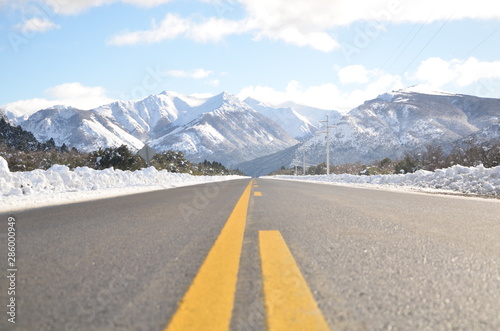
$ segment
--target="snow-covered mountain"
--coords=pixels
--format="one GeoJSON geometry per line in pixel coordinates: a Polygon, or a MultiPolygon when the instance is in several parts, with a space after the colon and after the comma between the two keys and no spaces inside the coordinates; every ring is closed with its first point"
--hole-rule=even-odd
{"type": "Polygon", "coordinates": [[[327,110],[300,105],[292,102],[288,102],[277,106],[262,102],[252,98],[248,98],[243,101],[260,113],[274,121],[278,124],[291,136],[299,140],[303,140],[308,138],[315,134],[318,129],[318,122],[325,119],[327,114],[329,115],[331,120],[335,121],[342,117],[340,113],[334,110],[327,110]]]}
{"type": "Polygon", "coordinates": [[[500,143],[500,120],[495,124],[491,125],[481,130],[477,131],[470,135],[458,141],[457,145],[465,148],[471,145],[491,146],[500,143]]]}
{"type": "MultiPolygon", "coordinates": [[[[430,144],[439,145],[449,150],[467,136],[480,138],[485,136],[489,139],[500,139],[500,132],[490,127],[497,121],[500,114],[500,99],[492,99],[444,93],[426,94],[409,89],[384,94],[355,108],[337,122],[335,128],[331,129],[330,144],[330,164],[337,164],[361,162],[365,163],[389,157],[397,159],[403,157],[405,153],[423,148],[430,144]]],[[[302,164],[304,152],[308,163],[315,164],[326,162],[325,134],[317,134],[296,147],[280,153],[280,159],[273,155],[239,165],[240,170],[252,175],[259,174],[262,164],[267,164],[267,168],[278,169],[282,166],[289,167],[295,164],[302,164]]]]}
{"type": "Polygon", "coordinates": [[[19,151],[28,152],[43,150],[49,146],[50,146],[50,142],[39,142],[32,133],[23,129],[19,126],[13,125],[9,120],[8,116],[0,108],[0,146],[19,151]]]}
{"type": "MultiPolygon", "coordinates": [[[[429,144],[445,145],[471,134],[478,130],[478,121],[464,111],[474,114],[478,112],[471,110],[479,108],[471,105],[464,107],[457,106],[464,97],[453,95],[429,95],[403,91],[384,94],[373,100],[368,101],[352,110],[337,123],[336,128],[332,130],[331,144],[332,158],[333,163],[343,163],[366,162],[386,157],[397,158],[402,157],[405,152],[429,144]]],[[[316,136],[305,142],[300,150],[305,149],[311,160],[318,161],[324,159],[325,151],[325,141],[324,136],[316,136]]]]}
{"type": "Polygon", "coordinates": [[[320,124],[317,122],[325,120],[327,114],[332,122],[334,122],[342,117],[342,114],[338,111],[334,110],[330,110],[312,107],[303,105],[290,101],[276,105],[277,107],[286,108],[291,108],[298,113],[306,118],[316,127],[320,124]]]}
{"type": "Polygon", "coordinates": [[[51,108],[40,110],[21,123],[22,128],[33,133],[39,141],[45,141],[53,138],[57,146],[65,144],[83,151],[89,151],[96,150],[100,147],[117,146],[125,143],[135,149],[141,148],[143,144],[140,140],[125,130],[119,122],[102,116],[98,113],[91,110],[83,110],[62,106],[56,106],[51,108]]]}
{"type": "Polygon", "coordinates": [[[274,122],[256,111],[229,93],[223,93],[207,99],[196,99],[185,100],[175,97],[179,116],[169,125],[158,127],[151,136],[150,144],[158,150],[166,150],[170,149],[183,151],[191,161],[216,160],[230,167],[239,163],[276,152],[294,145],[298,142],[291,137],[280,127],[274,122]]]}
{"type": "Polygon", "coordinates": [[[463,144],[472,140],[481,142],[500,139],[497,122],[500,115],[500,99],[491,99],[437,92],[429,93],[412,88],[384,94],[357,107],[343,117],[335,111],[323,110],[290,103],[274,106],[251,99],[242,102],[234,96],[225,92],[209,98],[202,98],[167,92],[151,96],[139,101],[121,101],[89,110],[58,106],[42,110],[19,122],[24,129],[32,132],[39,141],[46,141],[53,137],[57,145],[65,144],[83,151],[90,151],[98,148],[127,144],[133,149],[140,149],[146,142],[159,151],[171,149],[183,151],[188,159],[199,162],[205,159],[218,161],[229,167],[237,167],[251,175],[261,175],[280,168],[302,163],[304,152],[309,165],[325,162],[325,135],[317,133],[319,127],[318,122],[328,114],[332,124],[337,125],[331,132],[330,152],[331,164],[369,162],[387,157],[398,159],[408,152],[423,148],[429,144],[442,145],[447,151],[457,144],[463,144]]]}
{"type": "Polygon", "coordinates": [[[17,111],[9,108],[0,108],[0,112],[4,114],[4,115],[8,117],[10,123],[14,125],[18,125],[29,118],[34,112],[22,112],[18,110],[17,111]]]}
{"type": "Polygon", "coordinates": [[[6,113],[6,112],[7,111],[2,108],[0,108],[0,119],[4,119],[7,122],[9,122],[9,119],[6,113]]]}
{"type": "MultiPolygon", "coordinates": [[[[156,95],[152,95],[140,101],[118,101],[108,105],[101,106],[93,111],[111,120],[115,120],[119,123],[130,133],[142,140],[146,140],[159,137],[165,129],[175,121],[179,120],[181,117],[185,120],[189,118],[193,119],[201,113],[192,110],[206,103],[209,100],[196,98],[172,92],[166,92],[156,95]]],[[[202,111],[210,111],[209,107],[202,109],[202,111]]]]}
{"type": "Polygon", "coordinates": [[[276,171],[282,167],[288,168],[295,165],[297,152],[298,148],[303,144],[298,144],[281,151],[238,164],[237,167],[239,170],[248,175],[256,177],[266,175],[276,171]]]}
{"type": "Polygon", "coordinates": [[[90,151],[102,147],[118,146],[122,144],[128,145],[133,149],[140,149],[146,142],[159,151],[182,150],[191,161],[215,160],[229,167],[241,162],[272,153],[294,145],[298,142],[291,137],[278,125],[232,95],[225,92],[211,98],[197,98],[172,92],[164,92],[158,95],[153,95],[139,101],[119,101],[90,110],[81,110],[69,107],[58,106],[38,111],[20,124],[23,128],[34,133],[41,142],[53,137],[57,145],[65,144],[83,151],[90,151]]]}

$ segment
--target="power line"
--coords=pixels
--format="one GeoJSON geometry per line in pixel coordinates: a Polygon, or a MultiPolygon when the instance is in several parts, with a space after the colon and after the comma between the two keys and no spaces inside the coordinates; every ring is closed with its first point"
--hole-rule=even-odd
{"type": "Polygon", "coordinates": [[[499,27],[491,33],[484,39],[480,42],[470,51],[464,56],[463,55],[463,59],[465,59],[479,47],[490,38],[497,32],[500,30],[500,27],[499,27]]]}
{"type": "Polygon", "coordinates": [[[453,17],[454,13],[453,14],[448,17],[448,18],[434,34],[431,38],[418,53],[412,60],[408,65],[400,74],[401,77],[415,61],[427,47],[435,38],[444,27],[450,20],[453,17]]]}
{"type": "Polygon", "coordinates": [[[397,54],[396,58],[390,64],[386,71],[389,71],[392,67],[399,59],[416,37],[422,29],[427,22],[426,20],[425,22],[421,24],[418,30],[414,35],[413,32],[417,26],[415,23],[413,27],[407,35],[399,45],[394,52],[386,61],[383,66],[385,68],[387,64],[393,57],[393,56],[397,54]],[[398,51],[405,42],[410,36],[412,34],[413,34],[413,36],[399,53],[398,52],[398,51]]]}
{"type": "Polygon", "coordinates": [[[424,20],[418,29],[414,34],[414,31],[418,25],[419,24],[415,23],[410,31],[399,45],[395,50],[391,56],[387,59],[382,68],[386,68],[387,63],[393,56],[397,54],[395,59],[391,63],[387,69],[386,71],[389,71],[392,67],[399,59],[401,56],[412,43],[423,28],[423,27],[427,25],[431,18],[434,14],[435,9],[434,11],[430,12],[426,19],[424,20]],[[400,51],[398,55],[398,50],[403,46],[406,41],[413,33],[412,39],[408,41],[408,42],[401,51],[400,51]]]}

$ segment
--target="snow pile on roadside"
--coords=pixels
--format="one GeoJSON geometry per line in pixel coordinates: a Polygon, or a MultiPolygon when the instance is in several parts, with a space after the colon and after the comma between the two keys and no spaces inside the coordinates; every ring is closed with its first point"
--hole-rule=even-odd
{"type": "Polygon", "coordinates": [[[270,178],[298,180],[320,182],[352,184],[357,184],[365,186],[402,187],[414,188],[435,189],[471,194],[494,195],[500,195],[500,166],[492,168],[486,168],[482,165],[475,167],[466,167],[457,165],[452,167],[444,169],[439,169],[433,172],[422,170],[412,173],[407,174],[379,175],[368,176],[343,174],[339,175],[295,176],[285,176],[281,175],[268,177],[270,178]]]}
{"type": "Polygon", "coordinates": [[[81,167],[70,170],[67,166],[55,165],[47,170],[36,170],[28,172],[10,172],[6,160],[0,157],[0,212],[23,208],[29,208],[61,203],[88,200],[174,187],[244,178],[239,176],[193,176],[188,174],[170,173],[165,170],[159,171],[152,167],[132,172],[111,169],[101,170],[96,170],[86,167],[81,167]]]}

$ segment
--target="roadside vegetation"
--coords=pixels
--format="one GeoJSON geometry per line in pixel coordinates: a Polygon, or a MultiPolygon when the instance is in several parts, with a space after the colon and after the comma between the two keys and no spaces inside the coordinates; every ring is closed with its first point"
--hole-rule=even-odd
{"type": "MultiPolygon", "coordinates": [[[[6,147],[5,145],[0,144],[0,156],[7,160],[10,171],[30,171],[38,169],[46,170],[56,164],[65,165],[72,169],[85,166],[93,169],[100,170],[110,168],[133,171],[148,167],[146,163],[140,156],[136,155],[125,145],[114,148],[101,149],[90,153],[82,153],[73,148],[70,150],[62,150],[58,148],[42,150],[28,151],[21,151],[6,147]]],[[[161,170],[165,169],[173,173],[188,173],[194,175],[206,175],[210,176],[231,175],[244,175],[238,170],[230,170],[218,162],[205,161],[198,164],[188,161],[180,151],[169,151],[155,155],[151,162],[151,166],[154,166],[157,170],[161,170]]]]}
{"type": "MultiPolygon", "coordinates": [[[[80,152],[74,148],[70,148],[64,144],[57,147],[54,140],[50,139],[42,144],[29,132],[24,130],[19,126],[11,126],[4,118],[0,118],[0,156],[7,160],[10,171],[30,171],[38,169],[46,170],[56,164],[65,165],[72,169],[85,166],[93,169],[100,170],[110,168],[132,171],[148,167],[146,163],[142,158],[131,151],[128,146],[122,145],[118,147],[100,149],[89,153],[80,152]]],[[[168,151],[157,154],[150,163],[158,170],[165,169],[173,173],[188,173],[194,175],[207,175],[211,176],[226,175],[243,175],[240,171],[228,169],[219,162],[206,160],[198,164],[188,161],[180,151],[168,151]]]]}
{"type": "MultiPolygon", "coordinates": [[[[147,167],[146,163],[142,158],[131,151],[126,145],[110,148],[102,148],[89,153],[84,153],[64,145],[57,147],[53,139],[43,142],[39,142],[32,133],[24,130],[19,126],[12,126],[5,119],[0,117],[0,156],[7,160],[10,171],[31,171],[37,169],[45,170],[56,164],[65,165],[72,169],[85,166],[93,169],[100,170],[110,168],[133,171],[147,167]]],[[[477,166],[482,164],[485,168],[500,166],[500,142],[477,144],[470,142],[465,145],[457,146],[449,152],[445,152],[440,146],[429,145],[419,152],[410,153],[400,160],[394,160],[387,158],[368,164],[357,163],[331,166],[330,173],[338,174],[372,175],[402,173],[411,173],[421,169],[431,171],[456,165],[469,166],[477,166]]],[[[205,161],[197,164],[188,161],[181,151],[167,151],[158,154],[151,160],[151,165],[160,170],[165,169],[173,173],[188,173],[194,175],[244,175],[238,170],[229,170],[220,163],[215,161],[205,161]]],[[[306,175],[315,175],[326,174],[326,164],[323,163],[306,168],[306,175]]],[[[302,167],[287,169],[283,167],[271,175],[286,175],[303,174],[302,167]]]]}
{"type": "MultiPolygon", "coordinates": [[[[495,144],[486,144],[478,145],[470,143],[466,146],[457,146],[450,153],[445,153],[441,147],[432,145],[426,146],[424,152],[416,152],[407,154],[402,160],[392,160],[388,158],[368,164],[359,163],[330,166],[330,174],[337,174],[370,175],[408,173],[412,173],[418,170],[424,170],[433,171],[437,169],[449,168],[454,165],[460,165],[469,167],[482,165],[487,168],[495,167],[500,165],[500,142],[495,144]]],[[[314,166],[306,167],[305,175],[321,175],[326,174],[326,163],[322,163],[314,166]]],[[[284,167],[270,175],[303,175],[303,168],[299,166],[297,169],[293,168],[287,169],[284,167]]]]}

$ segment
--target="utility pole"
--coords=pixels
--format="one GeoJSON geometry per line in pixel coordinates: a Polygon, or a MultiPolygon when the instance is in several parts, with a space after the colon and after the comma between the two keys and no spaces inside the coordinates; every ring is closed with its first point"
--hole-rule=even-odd
{"type": "Polygon", "coordinates": [[[330,126],[329,123],[329,115],[326,115],[326,120],[324,121],[318,121],[321,122],[326,123],[326,130],[324,131],[318,131],[318,133],[326,133],[326,159],[327,175],[329,175],[330,170],[330,166],[329,147],[329,134],[330,128],[334,128],[334,126],[330,126]]]}

